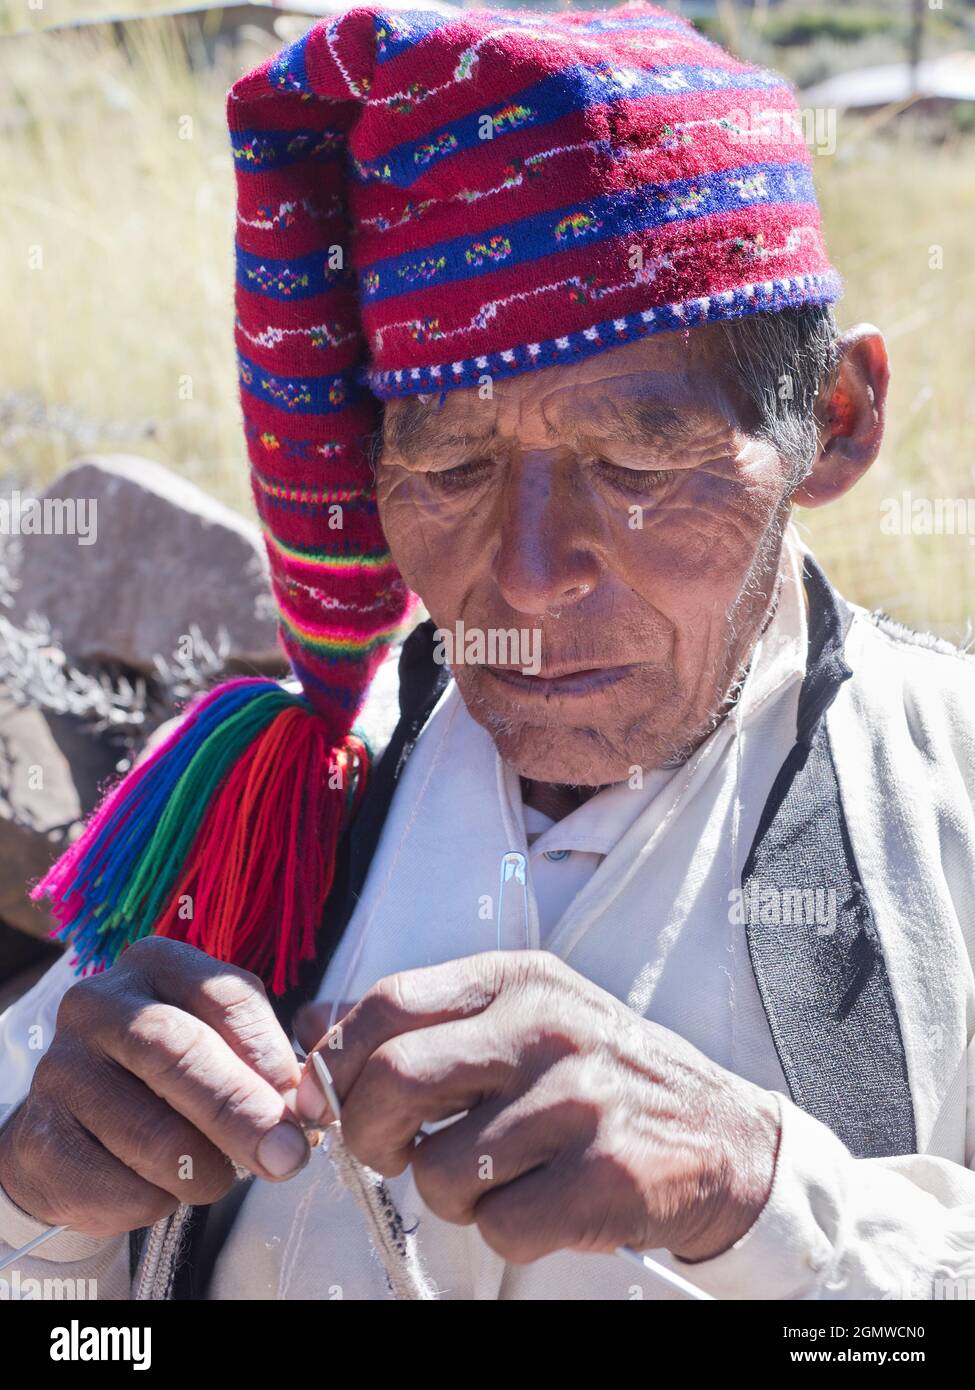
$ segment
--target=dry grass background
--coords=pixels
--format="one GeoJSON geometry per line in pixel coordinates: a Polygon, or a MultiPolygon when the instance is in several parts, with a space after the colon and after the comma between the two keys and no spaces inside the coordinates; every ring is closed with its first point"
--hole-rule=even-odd
{"type": "MultiPolygon", "coordinates": [[[[0,188],[0,303],[0,471],[10,481],[42,485],[82,450],[126,450],[158,458],[236,507],[249,508],[231,333],[233,177],[224,124],[224,94],[233,77],[262,58],[270,44],[254,32],[203,69],[192,67],[172,22],[151,20],[126,27],[128,53],[120,49],[110,28],[6,39],[0,81],[0,138],[5,143],[6,175],[0,188]]],[[[907,488],[926,497],[975,497],[975,465],[969,445],[975,425],[975,277],[969,247],[975,216],[975,143],[960,138],[942,147],[920,143],[907,131],[869,135],[854,122],[840,123],[837,155],[818,159],[816,171],[832,258],[846,277],[847,293],[837,312],[844,326],[866,318],[886,331],[894,365],[887,442],[873,473],[843,502],[798,517],[836,582],[856,601],[884,608],[914,626],[962,638],[975,609],[975,546],[968,537],[894,537],[880,531],[880,501],[907,488]],[[943,269],[929,266],[932,246],[942,247],[943,269]]]]}

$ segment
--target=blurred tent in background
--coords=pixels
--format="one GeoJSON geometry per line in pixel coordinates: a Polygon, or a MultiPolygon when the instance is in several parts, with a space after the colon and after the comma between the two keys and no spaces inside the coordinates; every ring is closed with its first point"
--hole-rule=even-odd
{"type": "Polygon", "coordinates": [[[886,106],[919,104],[932,109],[946,104],[975,103],[975,51],[959,51],[912,66],[910,62],[857,69],[839,74],[802,91],[804,102],[817,106],[830,106],[845,110],[873,110],[886,106]]]}

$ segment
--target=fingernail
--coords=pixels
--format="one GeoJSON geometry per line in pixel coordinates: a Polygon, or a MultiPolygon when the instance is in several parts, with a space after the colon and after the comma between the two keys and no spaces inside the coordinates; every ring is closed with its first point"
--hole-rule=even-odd
{"type": "Polygon", "coordinates": [[[310,1155],[310,1149],[301,1130],[289,1122],[281,1122],[269,1131],[260,1142],[257,1152],[258,1162],[265,1171],[275,1177],[286,1177],[298,1171],[307,1161],[310,1155]]]}
{"type": "Polygon", "coordinates": [[[301,1079],[297,1092],[296,1106],[298,1114],[312,1122],[318,1122],[330,1115],[330,1110],[313,1070],[309,1068],[301,1079]]]}

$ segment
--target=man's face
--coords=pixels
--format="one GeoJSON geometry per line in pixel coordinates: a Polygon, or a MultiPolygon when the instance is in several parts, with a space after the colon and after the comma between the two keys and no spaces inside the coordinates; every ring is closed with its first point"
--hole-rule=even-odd
{"type": "Polygon", "coordinates": [[[385,445],[376,474],[380,516],[396,564],[439,628],[470,633],[525,629],[534,643],[509,662],[475,664],[455,663],[452,670],[471,715],[489,731],[506,761],[530,780],[594,786],[625,779],[635,765],[648,770],[685,754],[708,730],[754,642],[774,592],[783,523],[788,513],[788,463],[754,433],[756,422],[721,358],[724,337],[708,325],[683,334],[667,333],[574,363],[495,382],[490,400],[471,388],[438,397],[397,399],[386,404],[385,445]],[[540,653],[538,675],[521,675],[528,650],[540,653]]]}

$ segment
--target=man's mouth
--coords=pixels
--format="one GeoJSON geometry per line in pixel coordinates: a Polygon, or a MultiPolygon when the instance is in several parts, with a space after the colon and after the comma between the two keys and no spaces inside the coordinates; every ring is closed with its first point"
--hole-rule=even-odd
{"type": "Polygon", "coordinates": [[[491,677],[510,689],[532,696],[541,697],[587,695],[615,683],[633,671],[633,664],[593,667],[551,666],[540,670],[537,674],[526,674],[522,668],[515,666],[495,666],[487,665],[483,668],[491,677]]]}

